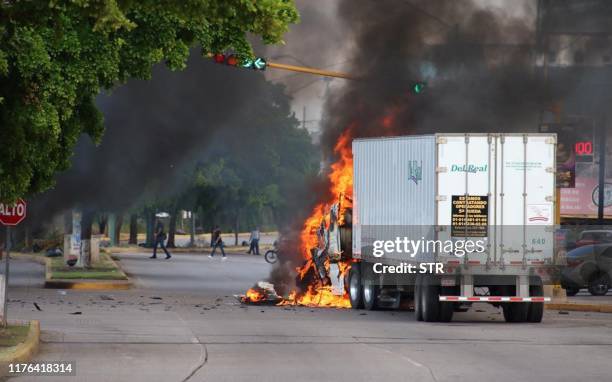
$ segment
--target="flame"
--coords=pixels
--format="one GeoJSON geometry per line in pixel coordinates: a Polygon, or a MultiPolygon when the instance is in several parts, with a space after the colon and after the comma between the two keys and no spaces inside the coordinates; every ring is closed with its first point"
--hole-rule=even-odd
{"type": "MultiPolygon", "coordinates": [[[[296,268],[298,279],[304,281],[309,272],[318,272],[310,251],[318,249],[320,243],[318,232],[321,227],[329,228],[330,223],[330,206],[338,204],[338,226],[342,226],[345,222],[346,210],[352,207],[353,170],[352,139],[354,135],[355,125],[350,125],[339,137],[334,148],[334,152],[338,159],[331,165],[328,177],[329,183],[329,192],[325,198],[314,207],[310,215],[305,221],[299,236],[299,249],[305,261],[303,266],[296,268]]],[[[342,295],[335,294],[331,286],[325,285],[316,275],[305,287],[305,292],[293,290],[288,297],[282,300],[278,305],[300,305],[314,307],[350,308],[350,300],[347,292],[342,295]]],[[[405,111],[406,106],[402,104],[389,107],[385,109],[383,115],[376,121],[382,127],[379,132],[383,135],[393,135],[398,121],[397,116],[405,111]]],[[[344,258],[337,262],[339,271],[337,275],[328,275],[332,277],[343,278],[350,269],[353,260],[344,258]]],[[[329,273],[330,263],[328,258],[324,265],[329,273]]]]}
{"type": "Polygon", "coordinates": [[[265,295],[262,291],[251,288],[250,289],[246,291],[243,301],[246,302],[256,303],[264,300],[265,299],[265,295]]]}
{"type": "MultiPolygon", "coordinates": [[[[352,128],[348,127],[340,136],[334,148],[334,153],[339,157],[331,166],[331,171],[328,177],[330,185],[329,191],[329,198],[316,205],[313,209],[311,214],[304,223],[300,236],[300,249],[306,262],[303,266],[296,269],[299,279],[303,279],[314,266],[310,251],[320,244],[316,233],[322,225],[329,227],[329,205],[339,203],[338,220],[339,226],[344,223],[346,209],[352,206],[353,170],[352,143],[352,128]]],[[[306,292],[299,293],[294,291],[279,305],[298,305],[324,307],[350,308],[350,302],[347,294],[339,295],[334,294],[331,287],[322,285],[317,280],[306,287],[306,292]]],[[[343,277],[350,268],[350,261],[339,261],[338,266],[340,271],[338,277],[343,277]]],[[[329,261],[325,265],[329,270],[329,261]]]]}
{"type": "Polygon", "coordinates": [[[341,296],[334,294],[331,286],[321,286],[317,287],[313,285],[308,285],[306,293],[299,294],[295,291],[291,292],[287,299],[284,300],[277,305],[299,305],[313,307],[323,307],[346,308],[351,308],[350,301],[347,294],[341,296]]]}

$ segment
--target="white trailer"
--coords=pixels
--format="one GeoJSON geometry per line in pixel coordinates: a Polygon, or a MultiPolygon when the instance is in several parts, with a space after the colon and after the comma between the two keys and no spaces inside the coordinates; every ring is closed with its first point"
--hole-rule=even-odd
{"type": "Polygon", "coordinates": [[[556,134],[437,134],[431,135],[353,140],[354,174],[352,221],[352,266],[345,282],[353,308],[398,307],[402,299],[412,298],[417,319],[428,321],[450,321],[454,311],[468,309],[474,302],[486,302],[502,308],[508,322],[538,322],[542,319],[544,304],[549,299],[543,295],[543,283],[549,282],[554,271],[555,181],[556,134]],[[408,251],[402,240],[424,243],[418,250],[408,251]],[[439,264],[427,272],[421,273],[424,264],[439,264]],[[470,242],[479,244],[466,250],[465,245],[470,242]],[[380,246],[391,241],[398,245],[380,246]]]}

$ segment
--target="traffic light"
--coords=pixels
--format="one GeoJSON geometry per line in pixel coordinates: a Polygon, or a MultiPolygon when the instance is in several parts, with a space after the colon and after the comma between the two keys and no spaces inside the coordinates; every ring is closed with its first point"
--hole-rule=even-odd
{"type": "Polygon", "coordinates": [[[425,82],[415,82],[411,84],[411,93],[417,95],[422,94],[424,91],[426,87],[427,83],[425,82]]]}
{"type": "Polygon", "coordinates": [[[227,55],[225,54],[218,53],[211,56],[214,62],[220,64],[225,64],[229,66],[241,67],[244,68],[258,70],[265,70],[267,66],[267,63],[265,59],[261,57],[257,57],[253,59],[249,58],[242,58],[236,55],[232,54],[227,55]]]}

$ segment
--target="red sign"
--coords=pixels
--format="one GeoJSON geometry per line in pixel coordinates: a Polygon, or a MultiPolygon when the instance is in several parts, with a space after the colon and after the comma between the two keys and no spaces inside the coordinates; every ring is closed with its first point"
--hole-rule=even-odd
{"type": "Polygon", "coordinates": [[[579,156],[586,155],[593,155],[593,143],[589,141],[584,141],[582,142],[577,142],[575,145],[575,151],[576,155],[581,155],[579,156]]]}
{"type": "Polygon", "coordinates": [[[26,208],[27,206],[25,201],[19,198],[17,202],[13,205],[5,204],[0,203],[0,223],[7,226],[15,226],[25,219],[26,215],[26,208]]]}

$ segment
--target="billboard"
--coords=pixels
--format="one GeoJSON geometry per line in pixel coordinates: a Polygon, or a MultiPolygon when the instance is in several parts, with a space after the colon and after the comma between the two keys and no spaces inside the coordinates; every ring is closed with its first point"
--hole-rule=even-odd
{"type": "MultiPolygon", "coordinates": [[[[562,188],[560,191],[560,213],[562,217],[593,218],[597,218],[599,190],[597,166],[593,165],[578,165],[574,188],[562,188]]],[[[604,215],[608,218],[612,218],[612,178],[608,178],[606,181],[604,201],[604,215]]]]}

